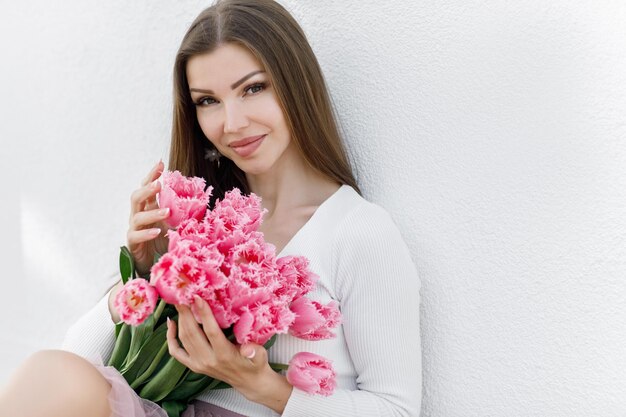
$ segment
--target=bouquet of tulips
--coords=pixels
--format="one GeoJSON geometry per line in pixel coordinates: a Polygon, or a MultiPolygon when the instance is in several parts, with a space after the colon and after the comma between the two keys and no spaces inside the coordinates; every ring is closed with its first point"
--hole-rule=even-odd
{"type": "MultiPolygon", "coordinates": [[[[307,340],[318,340],[333,337],[332,329],[340,323],[340,315],[337,303],[321,304],[304,296],[314,288],[317,277],[308,267],[308,259],[300,256],[276,257],[274,246],[264,241],[263,234],[258,231],[264,213],[259,196],[242,195],[238,189],[227,192],[224,198],[216,201],[212,210],[208,209],[212,188],[206,188],[202,178],[188,178],[175,171],[161,174],[162,187],[158,197],[159,207],[170,209],[167,253],[157,256],[147,279],[137,276],[129,249],[122,247],[120,255],[120,270],[124,284],[113,302],[123,321],[116,326],[116,342],[109,364],[117,369],[139,395],[162,406],[170,417],[178,417],[191,400],[205,390],[227,388],[227,383],[191,371],[168,354],[166,319],[177,320],[175,305],[191,305],[196,295],[207,302],[224,333],[233,343],[242,344],[252,342],[270,348],[278,334],[288,334],[307,340]]],[[[335,374],[329,361],[313,353],[301,352],[293,357],[288,365],[270,364],[275,371],[287,370],[286,375],[291,384],[309,393],[330,395],[335,387],[335,374]]]]}

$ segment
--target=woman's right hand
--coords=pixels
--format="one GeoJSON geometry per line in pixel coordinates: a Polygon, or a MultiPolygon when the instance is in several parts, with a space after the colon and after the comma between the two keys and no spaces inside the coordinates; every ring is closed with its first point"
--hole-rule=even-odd
{"type": "Polygon", "coordinates": [[[164,170],[164,163],[160,160],[144,179],[140,188],[134,191],[131,196],[131,210],[127,235],[127,246],[134,260],[136,270],[140,275],[148,272],[153,264],[155,252],[165,253],[168,246],[168,240],[165,234],[168,228],[164,221],[169,215],[169,209],[159,209],[156,200],[156,195],[160,190],[160,184],[157,180],[164,170]]]}

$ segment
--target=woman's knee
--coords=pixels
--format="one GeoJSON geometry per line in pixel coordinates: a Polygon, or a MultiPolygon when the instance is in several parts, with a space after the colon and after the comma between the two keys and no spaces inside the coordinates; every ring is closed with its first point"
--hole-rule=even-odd
{"type": "Polygon", "coordinates": [[[111,386],[91,363],[83,358],[72,353],[60,350],[44,350],[31,355],[17,371],[9,382],[7,395],[12,396],[12,401],[18,401],[22,403],[29,401],[41,404],[40,408],[49,407],[49,415],[79,415],[81,410],[90,410],[89,415],[100,416],[108,416],[108,396],[111,386]]]}

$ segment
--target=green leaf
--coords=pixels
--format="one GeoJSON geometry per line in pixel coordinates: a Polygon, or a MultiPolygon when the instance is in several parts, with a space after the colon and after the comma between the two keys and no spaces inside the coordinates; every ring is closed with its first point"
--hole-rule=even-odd
{"type": "Polygon", "coordinates": [[[200,374],[191,373],[164,399],[166,400],[185,400],[194,398],[206,390],[211,389],[220,383],[222,383],[222,381],[200,374]],[[195,377],[199,374],[200,378],[195,377]]]}
{"type": "Polygon", "coordinates": [[[139,394],[142,398],[148,399],[154,402],[162,401],[173,389],[177,384],[187,368],[172,357],[170,357],[165,365],[141,390],[139,394]]]}
{"type": "MultiPolygon", "coordinates": [[[[192,371],[188,368],[187,368],[181,377],[176,385],[170,392],[170,394],[186,381],[186,379],[188,376],[192,371]]],[[[163,401],[168,400],[168,399],[166,396],[163,401]]],[[[168,354],[168,358],[170,357],[168,354]]]]}
{"type": "Polygon", "coordinates": [[[185,377],[185,381],[197,381],[207,377],[207,375],[196,373],[190,370],[189,373],[189,375],[185,377]]]}
{"type": "Polygon", "coordinates": [[[230,385],[222,381],[218,381],[220,382],[216,384],[217,385],[211,387],[211,389],[223,389],[232,388],[230,385]]]}
{"type": "Polygon", "coordinates": [[[126,246],[122,246],[120,249],[119,266],[120,264],[120,272],[124,285],[130,278],[134,277],[135,271],[134,262],[131,254],[129,250],[126,246]]]}
{"type": "MultiPolygon", "coordinates": [[[[128,351],[131,340],[131,331],[130,326],[122,323],[119,327],[119,333],[117,336],[116,341],[111,357],[109,361],[108,366],[112,366],[119,370],[121,367],[126,357],[126,354],[128,351]]],[[[118,328],[116,325],[116,332],[118,328]]]]}
{"type": "MultiPolygon", "coordinates": [[[[161,358],[161,359],[157,365],[151,376],[150,376],[146,382],[150,381],[150,380],[161,372],[161,371],[166,365],[171,357],[168,353],[161,358]]],[[[184,374],[181,378],[182,379],[184,378],[184,374]]]]}
{"type": "Polygon", "coordinates": [[[136,388],[146,381],[155,369],[160,361],[168,350],[166,335],[167,328],[164,324],[156,330],[141,347],[137,353],[136,357],[129,361],[125,368],[120,372],[130,384],[132,388],[136,388]]]}
{"type": "Polygon", "coordinates": [[[121,330],[124,325],[124,323],[122,322],[115,324],[115,333],[116,339],[119,335],[121,330]]]}
{"type": "Polygon", "coordinates": [[[180,417],[181,412],[183,412],[188,406],[187,401],[164,401],[161,406],[167,413],[169,417],[180,417]]]}
{"type": "Polygon", "coordinates": [[[154,253],[153,260],[153,264],[156,264],[163,255],[156,251],[154,253]]]}
{"type": "Polygon", "coordinates": [[[170,304],[165,304],[165,307],[159,317],[157,322],[157,326],[159,326],[164,323],[166,322],[167,318],[173,319],[177,317],[178,313],[174,306],[170,304]]]}
{"type": "Polygon", "coordinates": [[[277,335],[275,334],[264,344],[264,348],[267,350],[271,348],[275,342],[277,338],[277,335]]]}
{"type": "Polygon", "coordinates": [[[153,333],[154,321],[153,314],[141,324],[137,326],[131,326],[131,342],[128,351],[127,356],[127,360],[123,366],[127,367],[131,366],[133,361],[135,360],[140,349],[143,346],[153,333]]]}

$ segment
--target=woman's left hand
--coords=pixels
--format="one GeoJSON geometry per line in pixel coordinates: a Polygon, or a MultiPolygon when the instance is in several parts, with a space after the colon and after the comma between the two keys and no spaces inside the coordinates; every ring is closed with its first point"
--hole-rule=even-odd
{"type": "Polygon", "coordinates": [[[167,340],[170,355],[194,372],[204,374],[227,383],[240,392],[249,400],[265,404],[268,396],[273,397],[270,393],[279,386],[288,389],[286,397],[281,394],[278,403],[282,403],[282,407],[276,403],[277,398],[271,399],[278,408],[270,407],[276,410],[284,407],[291,392],[291,386],[283,376],[273,371],[269,365],[267,351],[263,346],[252,344],[238,346],[230,342],[226,337],[216,321],[208,304],[196,295],[192,309],[182,305],[175,306],[179,314],[178,325],[172,320],[168,321],[167,340]],[[202,326],[198,325],[193,313],[201,320],[202,326]],[[182,347],[177,340],[177,329],[179,337],[182,347]]]}

